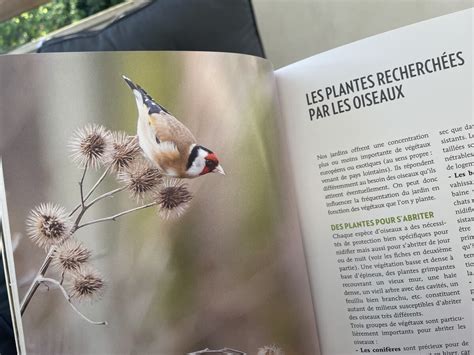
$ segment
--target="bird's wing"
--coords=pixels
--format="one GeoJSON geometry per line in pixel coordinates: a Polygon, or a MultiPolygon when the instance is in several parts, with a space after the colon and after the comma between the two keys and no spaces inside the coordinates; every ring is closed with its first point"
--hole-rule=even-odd
{"type": "Polygon", "coordinates": [[[162,144],[168,142],[168,149],[170,143],[174,144],[177,150],[181,153],[188,154],[189,147],[196,142],[196,139],[187,127],[170,114],[164,111],[160,111],[159,113],[150,113],[151,116],[155,118],[154,122],[156,139],[157,139],[157,143],[162,144]]]}

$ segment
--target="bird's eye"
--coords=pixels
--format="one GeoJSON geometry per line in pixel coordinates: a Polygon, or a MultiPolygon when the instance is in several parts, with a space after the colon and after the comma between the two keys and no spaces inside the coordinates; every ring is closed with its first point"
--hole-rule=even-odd
{"type": "Polygon", "coordinates": [[[214,161],[210,160],[206,160],[206,166],[210,168],[214,167],[216,163],[214,161]]]}

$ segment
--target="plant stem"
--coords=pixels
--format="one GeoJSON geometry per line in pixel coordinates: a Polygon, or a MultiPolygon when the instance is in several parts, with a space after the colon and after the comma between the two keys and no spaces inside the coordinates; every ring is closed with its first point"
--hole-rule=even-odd
{"type": "Polygon", "coordinates": [[[128,187],[124,186],[110,191],[99,196],[90,202],[87,206],[88,209],[90,207],[99,201],[103,199],[108,197],[112,197],[115,193],[120,192],[126,189],[128,187]]]}
{"type": "Polygon", "coordinates": [[[103,173],[96,183],[91,189],[86,196],[85,198],[86,202],[87,200],[97,188],[107,175],[111,167],[111,165],[109,165],[104,171],[103,173]]]}
{"type": "Polygon", "coordinates": [[[39,277],[37,280],[38,285],[39,284],[43,282],[47,282],[52,284],[58,287],[62,292],[64,296],[73,310],[80,316],[85,320],[90,323],[96,325],[107,325],[107,321],[94,321],[85,316],[83,313],[81,313],[71,301],[71,297],[69,296],[67,292],[61,284],[57,280],[50,278],[39,277]]]}
{"type": "MultiPolygon", "coordinates": [[[[96,220],[79,225],[86,211],[96,203],[105,198],[111,197],[116,193],[125,190],[127,186],[120,187],[103,194],[97,197],[88,204],[85,203],[90,196],[104,179],[105,178],[110,167],[110,165],[101,176],[85,197],[83,195],[83,184],[86,173],[87,167],[84,170],[81,179],[79,183],[81,199],[81,203],[69,214],[69,218],[79,209],[81,209],[74,223],[70,233],[72,235],[80,228],[89,225],[118,218],[123,215],[142,209],[158,204],[155,202],[141,206],[119,213],[113,216],[96,220]]],[[[23,315],[27,307],[40,284],[38,280],[43,278],[52,260],[55,249],[55,245],[50,249],[41,267],[22,301],[20,309],[21,315],[23,315]]],[[[63,280],[61,280],[60,286],[63,280]]]]}
{"type": "MultiPolygon", "coordinates": [[[[54,245],[49,251],[40,268],[34,280],[30,286],[22,302],[20,309],[21,315],[23,314],[31,300],[31,299],[37,290],[39,286],[37,279],[44,276],[52,260],[55,249],[54,245]]],[[[104,194],[100,196],[94,200],[89,204],[82,207],[81,211],[75,221],[73,227],[71,231],[71,236],[78,228],[78,226],[84,214],[90,206],[102,199],[113,195],[113,193],[117,192],[122,188],[118,188],[120,189],[113,190],[108,193],[104,194]]],[[[74,211],[70,213],[70,217],[72,215],[74,211]]],[[[81,208],[81,205],[78,207],[81,208]]]]}
{"type": "MultiPolygon", "coordinates": [[[[111,167],[110,165],[109,165],[91,189],[83,199],[81,198],[85,203],[88,199],[97,188],[100,184],[105,178],[107,174],[111,167]]],[[[79,204],[71,211],[69,215],[71,217],[82,205],[83,207],[82,201],[81,204],[79,204]]]]}
{"type": "Polygon", "coordinates": [[[87,170],[87,165],[86,165],[83,170],[83,173],[81,179],[79,183],[80,196],[81,202],[82,207],[84,207],[84,200],[83,185],[85,177],[87,170]]]}
{"type": "Polygon", "coordinates": [[[76,230],[84,227],[90,225],[102,222],[109,221],[114,221],[118,218],[124,215],[143,209],[156,205],[157,205],[157,202],[153,202],[134,208],[121,212],[109,217],[106,217],[91,221],[85,223],[77,226],[76,230]]]}
{"type": "Polygon", "coordinates": [[[49,266],[52,260],[52,257],[55,250],[55,247],[53,246],[48,253],[33,282],[27,292],[24,298],[20,308],[21,316],[24,312],[29,303],[30,303],[31,299],[39,286],[38,278],[43,277],[49,266]]]}
{"type": "MultiPolygon", "coordinates": [[[[119,213],[113,216],[89,222],[79,226],[79,224],[86,211],[92,206],[99,201],[105,198],[113,196],[116,193],[126,189],[126,187],[121,187],[102,194],[104,195],[99,196],[86,205],[85,203],[82,209],[80,204],[79,207],[81,210],[74,223],[71,231],[71,235],[79,229],[87,225],[101,222],[109,220],[114,220],[125,214],[126,214],[142,209],[155,205],[156,205],[156,202],[150,203],[146,205],[141,206],[119,213]]],[[[35,278],[23,299],[20,309],[22,316],[32,298],[39,286],[38,278],[44,277],[45,274],[52,260],[55,249],[54,245],[49,251],[42,265],[35,278]]]]}
{"type": "MultiPolygon", "coordinates": [[[[25,310],[39,286],[38,278],[43,278],[52,260],[55,249],[54,245],[50,249],[47,255],[34,280],[30,286],[22,302],[20,309],[21,315],[23,315],[25,310]]],[[[83,173],[79,184],[81,199],[81,203],[68,215],[71,216],[82,206],[82,210],[81,212],[85,210],[85,206],[84,204],[85,200],[83,194],[83,184],[87,170],[87,164],[83,171],[83,173]]],[[[76,224],[80,222],[81,215],[76,222],[76,224]]]]}

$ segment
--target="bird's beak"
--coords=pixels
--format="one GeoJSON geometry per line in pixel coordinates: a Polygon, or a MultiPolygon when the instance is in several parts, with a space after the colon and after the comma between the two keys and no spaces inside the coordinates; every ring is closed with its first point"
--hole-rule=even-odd
{"type": "Polygon", "coordinates": [[[224,171],[224,170],[221,165],[219,165],[212,171],[223,175],[226,175],[224,171]]]}

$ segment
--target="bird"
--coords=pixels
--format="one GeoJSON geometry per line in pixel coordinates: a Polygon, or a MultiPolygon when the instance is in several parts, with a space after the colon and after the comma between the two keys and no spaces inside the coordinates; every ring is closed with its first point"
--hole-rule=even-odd
{"type": "Polygon", "coordinates": [[[224,170],[220,164],[216,154],[208,148],[198,144],[191,131],[164,107],[158,103],[142,88],[123,74],[122,77],[131,89],[134,95],[138,111],[137,135],[139,144],[145,156],[165,175],[169,177],[191,179],[211,173],[225,174],[224,170]]]}

